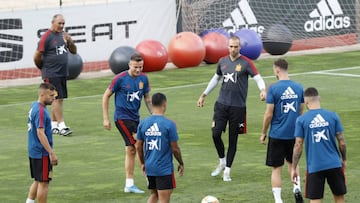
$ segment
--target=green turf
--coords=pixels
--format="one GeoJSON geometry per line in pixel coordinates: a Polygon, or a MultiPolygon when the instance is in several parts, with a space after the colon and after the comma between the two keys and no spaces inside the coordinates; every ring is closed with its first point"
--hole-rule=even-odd
{"type": "MultiPolygon", "coordinates": [[[[239,137],[238,150],[232,169],[232,182],[223,182],[220,177],[210,177],[210,173],[217,163],[216,153],[211,138],[210,129],[213,105],[218,93],[217,89],[209,95],[203,108],[195,107],[198,97],[215,71],[215,64],[195,68],[177,69],[148,73],[153,93],[160,91],[168,96],[168,107],[167,116],[176,121],[180,138],[180,143],[185,164],[185,174],[182,178],[176,175],[177,187],[172,194],[172,202],[199,202],[204,195],[212,195],[218,197],[222,203],[235,202],[273,202],[270,181],[271,169],[264,165],[266,147],[258,143],[265,104],[259,100],[256,84],[252,79],[249,83],[248,107],[248,134],[239,137]]],[[[143,195],[123,193],[124,182],[124,144],[115,127],[110,131],[104,130],[102,126],[101,98],[112,77],[69,81],[69,98],[64,104],[66,123],[75,131],[71,137],[54,136],[55,148],[60,164],[54,168],[54,179],[51,183],[49,193],[49,203],[85,203],[146,202],[149,192],[143,195]]],[[[339,74],[349,74],[360,75],[360,69],[348,70],[339,70],[331,72],[340,75],[330,75],[307,72],[358,66],[359,52],[347,52],[344,53],[290,57],[285,57],[290,63],[290,73],[298,73],[290,77],[303,84],[304,87],[314,86],[319,89],[323,107],[336,111],[342,119],[348,146],[348,167],[346,172],[348,189],[347,202],[358,202],[360,194],[356,192],[360,186],[359,182],[360,142],[358,125],[360,117],[359,101],[360,97],[358,88],[360,84],[359,77],[343,76],[339,74]]],[[[0,89],[0,181],[0,202],[11,203],[24,202],[31,182],[27,154],[27,114],[31,101],[36,100],[37,85],[24,86],[0,89]]],[[[275,81],[272,71],[272,59],[254,61],[268,85],[275,81]]],[[[293,202],[292,185],[284,169],[283,184],[283,202],[293,202]]],[[[146,182],[137,164],[135,179],[136,184],[142,189],[146,189],[146,182]]],[[[332,202],[331,194],[327,186],[324,202],[332,202]]],[[[301,167],[302,182],[304,183],[304,154],[300,163],[301,167]]],[[[140,112],[143,117],[148,114],[144,105],[140,112]]],[[[113,113],[113,103],[109,111],[113,113]]],[[[227,133],[222,137],[227,141],[227,133]]]]}

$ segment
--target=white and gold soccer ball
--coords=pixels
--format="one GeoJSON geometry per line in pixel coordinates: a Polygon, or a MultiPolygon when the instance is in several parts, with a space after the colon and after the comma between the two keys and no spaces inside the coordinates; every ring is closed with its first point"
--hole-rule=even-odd
{"type": "Polygon", "coordinates": [[[218,199],[216,197],[209,195],[205,196],[201,201],[201,203],[220,203],[218,199]]]}

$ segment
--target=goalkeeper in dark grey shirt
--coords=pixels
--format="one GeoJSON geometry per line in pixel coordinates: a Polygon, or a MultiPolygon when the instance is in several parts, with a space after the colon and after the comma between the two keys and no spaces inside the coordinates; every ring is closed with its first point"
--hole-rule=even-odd
{"type": "Polygon", "coordinates": [[[236,153],[237,147],[238,134],[246,134],[246,101],[248,89],[248,79],[249,75],[255,80],[260,91],[260,98],[263,102],[266,96],[265,87],[265,83],[252,61],[246,57],[240,54],[241,45],[240,40],[237,36],[232,36],[229,40],[228,45],[229,51],[229,55],[220,59],[218,63],[216,72],[210,81],[207,87],[200,97],[197,103],[198,107],[203,107],[206,96],[217,86],[218,82],[222,79],[222,83],[218,98],[214,106],[214,111],[212,127],[212,133],[213,141],[217,151],[220,162],[216,169],[211,174],[211,176],[218,176],[224,169],[223,177],[223,181],[231,181],[230,170],[236,153]],[[228,121],[229,123],[229,143],[227,153],[225,157],[225,148],[221,136],[223,131],[224,133],[228,121]]]}

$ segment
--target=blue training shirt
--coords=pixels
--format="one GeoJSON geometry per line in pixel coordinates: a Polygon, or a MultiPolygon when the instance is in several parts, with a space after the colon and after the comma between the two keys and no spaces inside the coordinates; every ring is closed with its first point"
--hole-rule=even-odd
{"type": "Polygon", "coordinates": [[[42,145],[38,137],[37,130],[39,128],[44,128],[44,131],[47,138],[51,147],[53,146],[52,132],[51,123],[51,118],[48,111],[46,107],[38,102],[34,102],[31,106],[28,116],[28,149],[29,157],[39,159],[43,157],[44,156],[48,156],[49,154],[48,153],[42,145]]]}
{"type": "Polygon", "coordinates": [[[269,87],[266,99],[266,104],[274,104],[274,109],[273,116],[271,122],[271,126],[269,132],[269,137],[277,139],[288,140],[295,139],[294,134],[295,123],[297,118],[300,114],[300,109],[301,103],[304,103],[303,90],[302,85],[293,81],[289,80],[280,80],[273,84],[269,87]]]}
{"type": "Polygon", "coordinates": [[[140,116],[139,111],[141,104],[142,99],[146,93],[150,93],[150,87],[148,77],[143,73],[136,77],[133,77],[129,75],[128,71],[124,71],[115,76],[110,85],[109,88],[115,95],[115,103],[114,120],[121,119],[123,120],[126,119],[137,121],[139,121],[140,116]]]}
{"type": "Polygon", "coordinates": [[[178,141],[178,135],[175,123],[172,121],[161,115],[151,115],[140,122],[137,133],[137,139],[144,141],[144,158],[146,174],[149,176],[160,176],[171,175],[174,169],[173,162],[173,158],[171,146],[171,142],[175,142],[178,141]]]}
{"type": "Polygon", "coordinates": [[[304,139],[306,155],[307,171],[311,173],[329,169],[342,167],[342,164],[339,151],[338,150],[336,142],[336,133],[343,132],[343,128],[339,118],[337,114],[333,112],[323,109],[313,109],[315,110],[310,110],[298,118],[296,122],[295,133],[295,137],[300,137],[304,139]]]}

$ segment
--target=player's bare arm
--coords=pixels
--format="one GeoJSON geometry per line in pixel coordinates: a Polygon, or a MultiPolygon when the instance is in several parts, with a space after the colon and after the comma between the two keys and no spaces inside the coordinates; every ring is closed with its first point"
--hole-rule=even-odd
{"type": "Polygon", "coordinates": [[[38,69],[41,69],[42,68],[43,60],[42,62],[42,57],[43,53],[39,51],[36,51],[34,55],[34,59],[33,59],[35,64],[38,69]]]}
{"type": "Polygon", "coordinates": [[[50,161],[52,165],[56,165],[58,164],[58,160],[57,156],[56,156],[54,151],[51,147],[47,138],[45,134],[44,128],[38,128],[37,130],[37,134],[40,142],[45,149],[49,154],[50,161]]]}
{"type": "Polygon", "coordinates": [[[346,145],[345,138],[342,132],[337,132],[336,136],[338,143],[339,150],[342,158],[343,166],[344,167],[346,167],[346,159],[347,161],[346,152],[346,145]]]}
{"type": "Polygon", "coordinates": [[[266,107],[266,109],[263,120],[263,125],[261,134],[260,139],[260,143],[262,144],[266,144],[266,140],[267,134],[268,129],[273,116],[274,106],[273,104],[267,104],[266,107]]]}
{"type": "Polygon", "coordinates": [[[103,125],[105,129],[110,130],[111,128],[111,124],[109,120],[108,111],[109,104],[109,100],[112,95],[113,94],[109,88],[107,88],[104,93],[102,101],[103,118],[103,125]]]}
{"type": "Polygon", "coordinates": [[[178,162],[179,163],[178,170],[180,176],[182,176],[184,173],[184,164],[183,162],[180,148],[177,142],[171,142],[171,144],[172,152],[174,156],[178,162]]]}
{"type": "Polygon", "coordinates": [[[71,37],[67,32],[63,32],[63,35],[65,43],[66,43],[69,50],[72,54],[76,54],[77,52],[77,48],[73,41],[71,37]]]}
{"type": "Polygon", "coordinates": [[[297,179],[298,175],[296,169],[302,154],[303,146],[303,138],[301,138],[297,137],[295,141],[293,152],[292,168],[291,172],[291,176],[293,183],[297,184],[297,179]]]}

